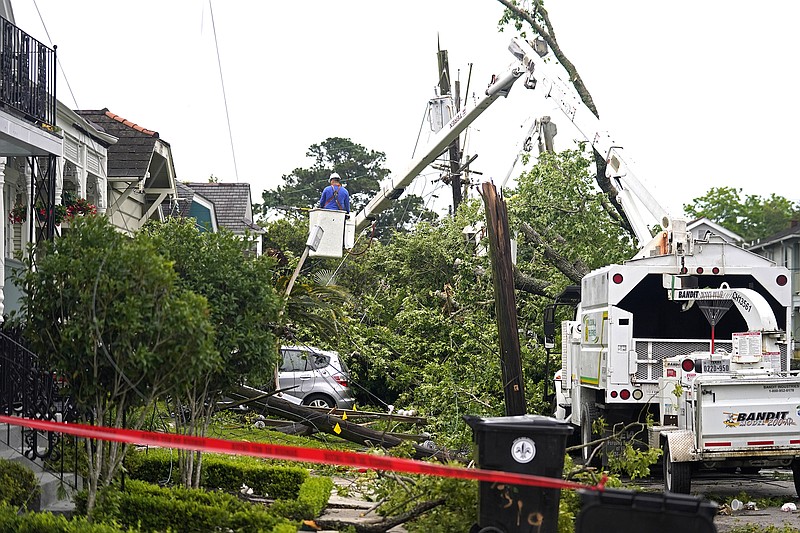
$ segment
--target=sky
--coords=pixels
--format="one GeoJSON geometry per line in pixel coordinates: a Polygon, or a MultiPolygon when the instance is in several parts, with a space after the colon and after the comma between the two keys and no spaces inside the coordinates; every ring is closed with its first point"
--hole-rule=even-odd
{"type": "MultiPolygon", "coordinates": [[[[448,51],[452,78],[477,95],[514,60],[506,49],[514,30],[496,31],[503,7],[495,0],[297,0],[136,0],[12,0],[16,24],[42,42],[59,46],[58,99],[76,109],[107,109],[159,134],[171,146],[177,175],[180,181],[207,181],[211,175],[223,182],[249,182],[256,203],[264,189],[275,189],[294,168],[311,166],[306,149],[331,137],[342,137],[387,155],[386,167],[399,174],[431,136],[422,118],[438,82],[436,58],[437,41],[448,51]]],[[[742,187],[744,194],[767,196],[774,193],[800,202],[800,181],[794,160],[800,112],[796,87],[800,3],[783,0],[768,2],[676,0],[667,4],[626,0],[548,0],[546,4],[561,48],[577,68],[592,95],[604,124],[635,166],[637,176],[671,214],[681,216],[682,206],[716,186],[742,187]]],[[[498,183],[506,176],[532,119],[549,114],[559,129],[555,149],[572,148],[576,133],[552,103],[517,83],[508,98],[496,101],[470,128],[464,151],[479,155],[472,168],[498,183]]],[[[428,171],[409,188],[429,201],[446,202],[451,192],[441,188],[437,171],[428,171]]]]}

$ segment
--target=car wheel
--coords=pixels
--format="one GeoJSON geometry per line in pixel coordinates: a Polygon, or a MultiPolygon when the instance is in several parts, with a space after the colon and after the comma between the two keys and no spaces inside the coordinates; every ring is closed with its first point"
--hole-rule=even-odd
{"type": "Polygon", "coordinates": [[[303,401],[303,405],[313,407],[317,407],[331,409],[335,407],[335,402],[329,397],[325,395],[321,394],[313,394],[306,397],[303,401]]]}
{"type": "Polygon", "coordinates": [[[663,449],[663,474],[665,491],[674,493],[689,494],[691,489],[691,462],[674,462],[671,458],[669,446],[669,441],[665,439],[663,449]]]}

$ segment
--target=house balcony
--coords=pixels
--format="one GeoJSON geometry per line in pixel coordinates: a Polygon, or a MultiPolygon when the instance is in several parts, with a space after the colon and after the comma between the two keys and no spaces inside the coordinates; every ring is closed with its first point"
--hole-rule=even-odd
{"type": "Polygon", "coordinates": [[[9,21],[0,16],[0,156],[32,156],[61,155],[62,143],[56,127],[56,52],[32,37],[9,21]]]}

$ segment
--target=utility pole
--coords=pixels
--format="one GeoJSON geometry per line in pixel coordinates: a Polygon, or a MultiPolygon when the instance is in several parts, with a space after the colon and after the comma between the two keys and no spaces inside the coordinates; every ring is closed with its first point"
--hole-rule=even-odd
{"type": "Polygon", "coordinates": [[[484,182],[482,186],[482,195],[485,207],[488,234],[490,246],[500,352],[506,416],[522,415],[526,413],[526,405],[524,391],[514,285],[514,279],[507,211],[505,201],[497,195],[497,190],[492,182],[484,182]]]}
{"type": "MultiPolygon", "coordinates": [[[[449,146],[450,181],[453,197],[453,213],[455,213],[462,200],[461,173],[460,162],[461,157],[459,137],[456,137],[449,146]]],[[[450,95],[451,93],[449,68],[448,51],[439,49],[437,54],[439,74],[439,86],[441,96],[450,95]]],[[[459,83],[456,82],[456,92],[454,100],[456,114],[460,109],[459,83]]]]}

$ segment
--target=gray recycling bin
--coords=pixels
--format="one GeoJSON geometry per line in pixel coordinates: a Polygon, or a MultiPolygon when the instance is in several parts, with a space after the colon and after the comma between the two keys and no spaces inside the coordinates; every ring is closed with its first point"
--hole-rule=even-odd
{"type": "MultiPolygon", "coordinates": [[[[570,424],[549,417],[532,415],[484,418],[468,415],[463,417],[473,430],[477,467],[484,469],[527,474],[561,479],[567,438],[573,430],[570,424]]],[[[560,490],[529,486],[479,482],[479,523],[472,531],[538,533],[557,533],[560,490]]]]}

